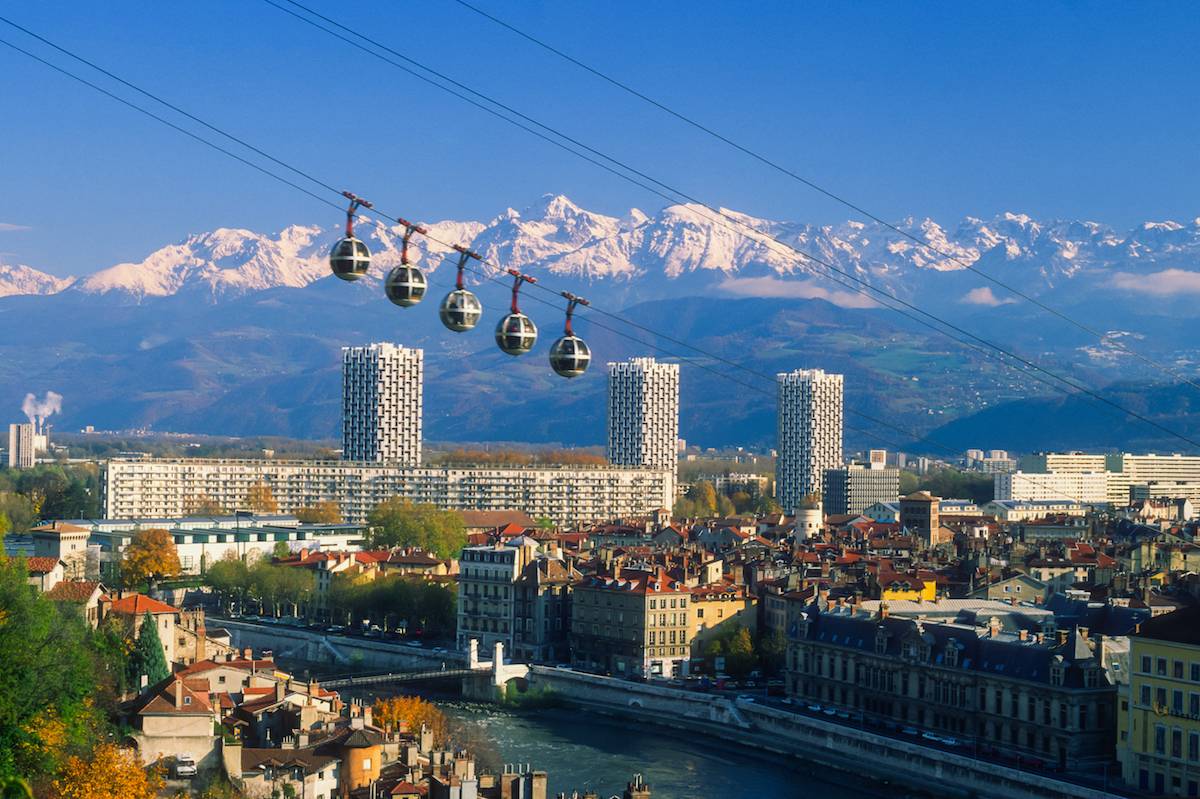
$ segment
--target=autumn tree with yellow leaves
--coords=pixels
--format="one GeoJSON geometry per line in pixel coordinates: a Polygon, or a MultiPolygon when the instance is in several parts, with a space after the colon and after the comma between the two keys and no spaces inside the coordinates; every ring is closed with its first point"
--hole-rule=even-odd
{"type": "Polygon", "coordinates": [[[170,532],[164,529],[149,529],[137,532],[123,554],[121,565],[121,572],[126,585],[135,585],[145,581],[154,582],[180,573],[182,569],[173,537],[170,532]]]}
{"type": "Polygon", "coordinates": [[[448,736],[446,716],[434,704],[415,696],[395,696],[376,700],[372,708],[372,719],[375,725],[391,730],[404,730],[416,734],[424,724],[430,728],[436,745],[444,743],[448,736]]]}
{"type": "Polygon", "coordinates": [[[248,491],[246,503],[249,509],[258,513],[279,513],[279,506],[269,485],[264,482],[260,481],[251,485],[248,491]]]}
{"type": "Polygon", "coordinates": [[[69,757],[60,776],[52,782],[52,795],[54,799],[154,799],[163,785],[162,774],[156,769],[147,770],[142,767],[135,750],[122,748],[110,743],[102,743],[86,758],[75,756],[69,757]]]}
{"type": "Polygon", "coordinates": [[[330,501],[322,501],[313,506],[300,508],[296,512],[297,519],[303,523],[334,524],[342,523],[343,519],[340,508],[336,502],[330,501]]]}

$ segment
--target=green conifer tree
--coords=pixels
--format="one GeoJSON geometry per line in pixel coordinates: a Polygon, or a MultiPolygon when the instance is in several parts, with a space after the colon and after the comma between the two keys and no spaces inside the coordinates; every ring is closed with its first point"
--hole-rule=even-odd
{"type": "Polygon", "coordinates": [[[157,624],[153,616],[148,611],[143,619],[130,663],[135,684],[140,686],[142,675],[146,676],[148,685],[153,685],[169,677],[170,671],[164,653],[162,642],[157,630],[157,624]]]}

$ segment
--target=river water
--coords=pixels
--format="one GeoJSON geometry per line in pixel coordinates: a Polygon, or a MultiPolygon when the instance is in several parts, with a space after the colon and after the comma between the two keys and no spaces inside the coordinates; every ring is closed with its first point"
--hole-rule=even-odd
{"type": "MultiPolygon", "coordinates": [[[[737,746],[701,733],[689,736],[687,732],[563,708],[511,710],[495,705],[466,702],[454,696],[419,691],[447,714],[455,743],[472,751],[480,768],[497,772],[506,764],[520,764],[548,772],[548,796],[594,789],[603,799],[620,793],[635,773],[642,774],[655,799],[861,799],[880,796],[867,781],[790,758],[737,746]]],[[[377,694],[353,688],[342,693],[373,701],[377,694]]]]}

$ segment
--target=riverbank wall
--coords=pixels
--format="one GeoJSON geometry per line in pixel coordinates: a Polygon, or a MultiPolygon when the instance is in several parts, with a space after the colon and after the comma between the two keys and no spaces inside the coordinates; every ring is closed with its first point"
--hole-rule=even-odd
{"type": "Polygon", "coordinates": [[[851,775],[867,776],[937,796],[989,799],[1113,799],[1117,794],[976,759],[856,728],[741,700],[541,666],[531,666],[528,681],[531,690],[549,690],[564,701],[595,712],[665,726],[833,768],[851,775]]]}

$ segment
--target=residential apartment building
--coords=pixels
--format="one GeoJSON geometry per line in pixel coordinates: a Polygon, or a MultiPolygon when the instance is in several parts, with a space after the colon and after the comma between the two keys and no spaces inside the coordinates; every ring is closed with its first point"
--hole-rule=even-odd
{"type": "Polygon", "coordinates": [[[804,496],[811,495],[822,496],[825,470],[841,468],[843,439],[843,376],[814,369],[777,374],[777,423],[776,498],[785,513],[793,513],[804,496]]]}
{"type": "Polygon", "coordinates": [[[829,515],[850,514],[861,514],[876,503],[897,501],[899,494],[900,470],[876,463],[852,463],[843,468],[829,469],[824,472],[823,499],[822,503],[824,512],[829,515]]]}
{"type": "Polygon", "coordinates": [[[457,646],[460,651],[466,648],[468,639],[477,639],[482,652],[490,651],[496,642],[502,643],[506,652],[512,652],[516,612],[516,584],[519,576],[537,552],[538,544],[530,538],[519,536],[506,543],[463,548],[459,561],[459,588],[457,608],[457,646]]]}
{"type": "Polygon", "coordinates": [[[422,437],[423,351],[387,343],[375,343],[368,346],[344,347],[342,351],[343,370],[342,423],[343,459],[417,467],[421,464],[422,437]]]}
{"type": "Polygon", "coordinates": [[[985,504],[982,509],[984,514],[993,516],[1000,522],[1020,522],[1045,518],[1049,516],[1085,516],[1089,508],[1080,503],[1070,500],[994,500],[985,504]]]}
{"type": "Polygon", "coordinates": [[[345,461],[252,459],[110,459],[104,471],[105,514],[110,518],[183,517],[200,500],[231,511],[246,507],[251,486],[266,485],[283,514],[329,501],[337,504],[346,522],[361,525],[380,502],[396,496],[453,510],[521,511],[535,518],[546,517],[563,526],[644,514],[660,509],[675,480],[673,471],[632,466],[514,466],[494,464],[416,468],[387,464],[345,461]]]}
{"type": "Polygon", "coordinates": [[[1117,752],[1125,782],[1133,789],[1159,796],[1200,796],[1200,608],[1193,607],[1158,616],[1142,623],[1138,632],[1130,636],[1130,669],[1128,693],[1122,696],[1118,728],[1117,752]]]}
{"type": "Polygon", "coordinates": [[[661,568],[655,571],[624,570],[617,564],[609,576],[598,575],[586,578],[575,586],[572,598],[570,635],[572,664],[581,669],[608,672],[614,675],[675,676],[687,674],[691,637],[690,604],[691,590],[683,583],[673,579],[661,568]]]}
{"type": "Polygon", "coordinates": [[[1058,501],[1102,505],[1108,503],[1108,487],[1109,473],[1102,472],[1029,473],[1020,471],[1011,473],[998,473],[994,475],[994,500],[1058,501]]]}
{"type": "Polygon", "coordinates": [[[458,649],[464,649],[470,639],[477,639],[482,651],[488,651],[499,641],[513,659],[528,662],[551,662],[567,659],[572,585],[581,578],[580,573],[563,559],[556,548],[542,553],[537,542],[524,535],[502,544],[464,548],[460,557],[457,638],[458,649]]]}
{"type": "Polygon", "coordinates": [[[1025,629],[1005,633],[995,619],[986,627],[891,616],[883,605],[875,614],[798,598],[790,603],[786,682],[788,693],[798,700],[861,713],[875,719],[947,735],[977,738],[980,748],[990,747],[1006,755],[1040,759],[1063,768],[1085,770],[1108,761],[1112,754],[1116,688],[1104,664],[1105,641],[1090,639],[1085,629],[1046,634],[1025,629]]]}
{"type": "Polygon", "coordinates": [[[619,466],[645,467],[671,474],[670,484],[666,485],[660,507],[672,508],[675,498],[675,476],[677,468],[679,431],[679,364],[658,363],[654,358],[643,358],[608,363],[607,457],[610,463],[619,466]]]}
{"type": "Polygon", "coordinates": [[[8,468],[12,469],[31,468],[35,463],[35,432],[33,423],[14,423],[9,425],[7,460],[8,468]]]}
{"type": "Polygon", "coordinates": [[[1132,487],[1156,484],[1183,484],[1200,483],[1200,456],[1145,454],[1139,455],[1128,453],[1097,455],[1073,452],[1069,453],[1039,453],[1022,459],[1021,466],[1024,471],[1034,473],[1070,474],[1102,472],[1106,474],[1106,502],[1125,506],[1130,500],[1132,487]]]}

